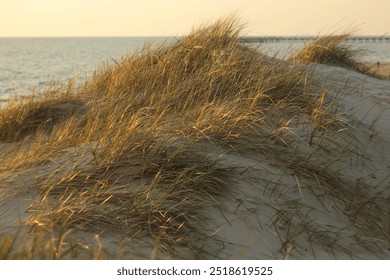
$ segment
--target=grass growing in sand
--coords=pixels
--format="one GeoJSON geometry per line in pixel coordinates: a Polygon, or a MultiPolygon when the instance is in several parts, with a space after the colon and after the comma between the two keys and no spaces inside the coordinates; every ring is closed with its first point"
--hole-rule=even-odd
{"type": "MultiPolygon", "coordinates": [[[[139,52],[129,54],[116,64],[101,66],[91,79],[77,87],[71,82],[63,87],[53,88],[41,96],[10,104],[0,111],[0,139],[2,147],[0,175],[4,182],[12,182],[18,195],[35,194],[28,208],[29,215],[22,225],[29,233],[22,231],[16,235],[0,237],[0,257],[6,258],[220,258],[208,244],[216,237],[207,232],[209,216],[205,209],[221,206],[238,192],[232,178],[243,170],[227,165],[213,153],[215,146],[227,153],[256,153],[265,158],[275,158],[284,169],[293,171],[300,187],[310,188],[321,197],[334,199],[347,217],[353,220],[363,239],[378,238],[390,238],[384,229],[388,220],[375,216],[384,207],[381,198],[370,199],[367,193],[334,174],[330,175],[324,164],[337,160],[335,155],[352,143],[337,136],[349,126],[336,112],[338,107],[326,99],[326,91],[311,78],[311,70],[306,64],[292,64],[268,57],[239,43],[240,27],[235,19],[224,19],[210,26],[201,27],[172,45],[145,47],[139,52]],[[87,241],[89,235],[115,238],[115,247],[111,250],[99,240],[87,241]],[[308,152],[301,152],[297,142],[304,143],[308,152]],[[304,134],[298,135],[293,131],[303,126],[304,134]],[[374,218],[379,226],[366,228],[374,218]],[[365,208],[363,198],[372,206],[365,208]],[[147,248],[142,253],[135,248],[147,248]]],[[[277,209],[271,223],[280,239],[280,251],[287,257],[295,237],[305,233],[319,246],[328,247],[337,246],[337,234],[319,229],[320,225],[295,220],[299,212],[286,204],[277,209]]],[[[277,201],[284,196],[280,193],[271,191],[269,197],[277,201]]],[[[303,61],[302,55],[296,55],[293,61],[303,61]]]]}
{"type": "Polygon", "coordinates": [[[339,35],[332,34],[321,36],[308,42],[303,49],[297,51],[290,56],[287,60],[294,62],[311,62],[330,65],[343,67],[352,70],[381,79],[389,78],[379,73],[378,74],[375,67],[368,67],[366,63],[363,63],[360,59],[363,51],[354,49],[351,44],[348,43],[348,39],[353,35],[347,32],[339,35]]]}

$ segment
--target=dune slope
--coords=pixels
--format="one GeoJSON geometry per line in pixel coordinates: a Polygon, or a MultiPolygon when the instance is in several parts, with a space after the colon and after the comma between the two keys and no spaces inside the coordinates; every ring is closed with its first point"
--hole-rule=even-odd
{"type": "Polygon", "coordinates": [[[88,258],[269,259],[389,259],[390,255],[390,101],[390,83],[335,66],[277,60],[239,43],[240,29],[236,19],[223,19],[212,25],[199,28],[174,44],[148,47],[137,53],[129,54],[116,64],[101,66],[91,79],[81,85],[69,84],[50,89],[41,96],[18,102],[10,101],[0,114],[0,257],[8,259],[57,258],[88,258]]]}

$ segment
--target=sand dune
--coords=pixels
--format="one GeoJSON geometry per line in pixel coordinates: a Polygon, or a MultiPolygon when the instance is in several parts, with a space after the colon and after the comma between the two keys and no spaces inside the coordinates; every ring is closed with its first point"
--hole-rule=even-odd
{"type": "Polygon", "coordinates": [[[65,93],[57,93],[42,106],[40,102],[12,107],[2,114],[3,120],[0,146],[2,165],[0,169],[0,257],[5,258],[127,258],[230,259],[390,259],[390,253],[390,81],[382,80],[339,67],[313,63],[307,64],[275,60],[239,44],[237,38],[238,31],[230,19],[195,32],[175,45],[152,51],[148,49],[141,55],[125,59],[119,67],[111,66],[96,75],[88,85],[77,89],[75,95],[66,94],[71,101],[56,100],[65,93]],[[39,123],[23,117],[31,106],[39,115],[39,123]],[[54,117],[56,110],[61,112],[61,119],[54,117]]]}

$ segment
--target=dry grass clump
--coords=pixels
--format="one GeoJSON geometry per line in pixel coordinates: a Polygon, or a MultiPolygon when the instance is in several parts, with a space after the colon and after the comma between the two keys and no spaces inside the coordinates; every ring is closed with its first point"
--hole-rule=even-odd
{"type": "Polygon", "coordinates": [[[15,101],[10,103],[1,111],[0,118],[0,141],[10,142],[20,140],[29,136],[34,136],[38,131],[50,133],[53,128],[60,123],[65,121],[71,117],[85,112],[85,105],[81,100],[81,99],[74,96],[57,95],[53,93],[49,93],[42,98],[32,96],[26,100],[21,100],[22,103],[15,101]]]}
{"type": "MultiPolygon", "coordinates": [[[[326,94],[310,77],[311,72],[307,65],[296,65],[270,58],[239,43],[240,29],[235,19],[218,20],[214,25],[200,28],[173,44],[145,48],[139,52],[130,54],[114,65],[107,65],[96,71],[92,78],[79,87],[69,87],[20,104],[12,104],[0,111],[0,141],[15,141],[19,148],[0,156],[3,163],[0,176],[16,173],[21,178],[21,167],[28,163],[32,170],[45,170],[28,179],[29,188],[37,191],[38,195],[28,210],[31,215],[25,224],[46,242],[51,242],[46,233],[59,227],[80,234],[88,232],[103,236],[118,236],[123,250],[131,254],[137,242],[157,244],[156,250],[167,256],[186,258],[208,258],[214,253],[206,249],[208,240],[213,238],[206,230],[208,215],[203,211],[208,207],[219,207],[227,197],[233,197],[237,190],[233,189],[230,178],[236,171],[222,163],[209,149],[215,145],[232,152],[248,149],[279,160],[288,170],[296,170],[291,164],[300,158],[302,164],[324,157],[321,163],[300,168],[299,178],[308,177],[307,172],[320,174],[324,163],[334,151],[323,151],[329,144],[339,150],[337,133],[347,126],[336,114],[336,107],[326,99],[326,94]],[[306,144],[308,151],[304,159],[294,155],[299,149],[297,142],[306,144]],[[302,136],[294,132],[300,126],[306,133],[302,136]]],[[[321,185],[327,183],[328,177],[318,175],[308,183],[321,185]]],[[[16,256],[7,246],[5,257],[16,256]]],[[[38,258],[40,253],[32,252],[27,258],[38,258]]],[[[111,252],[104,257],[114,257],[111,252]]],[[[11,244],[6,238],[4,244],[11,244]]]]}
{"type": "Polygon", "coordinates": [[[369,72],[367,67],[363,63],[359,62],[360,51],[354,49],[346,42],[351,35],[349,32],[341,35],[327,35],[318,37],[318,38],[307,43],[305,47],[293,54],[289,59],[290,61],[299,62],[311,62],[332,65],[348,68],[366,74],[369,72]]]}
{"type": "Polygon", "coordinates": [[[204,206],[216,201],[221,197],[228,196],[230,191],[227,182],[228,170],[218,167],[216,163],[206,157],[198,155],[189,149],[180,148],[169,153],[162,147],[157,148],[150,145],[143,151],[127,151],[118,158],[108,162],[104,160],[98,165],[93,165],[89,168],[75,168],[62,175],[62,180],[54,179],[46,182],[41,188],[41,194],[44,199],[39,199],[31,206],[30,210],[35,212],[31,221],[31,226],[49,228],[58,224],[65,224],[70,227],[107,233],[118,233],[125,236],[129,240],[134,240],[146,238],[153,240],[158,239],[160,243],[159,250],[178,256],[177,248],[181,246],[191,247],[194,251],[201,246],[193,241],[203,239],[201,228],[204,217],[202,211],[204,206]]]}
{"type": "Polygon", "coordinates": [[[72,237],[72,230],[67,230],[64,228],[58,227],[55,231],[47,232],[43,232],[31,234],[31,238],[27,238],[24,235],[22,228],[14,234],[6,234],[0,235],[0,260],[28,260],[32,259],[47,260],[74,259],[83,259],[87,258],[92,260],[105,259],[109,257],[108,253],[102,247],[99,237],[95,235],[93,242],[88,243],[82,242],[82,238],[72,237]]]}

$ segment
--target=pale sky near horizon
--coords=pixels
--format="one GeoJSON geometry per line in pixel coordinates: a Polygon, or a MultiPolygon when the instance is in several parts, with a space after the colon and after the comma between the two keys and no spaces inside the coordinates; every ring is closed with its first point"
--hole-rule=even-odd
{"type": "Polygon", "coordinates": [[[349,28],[355,28],[358,35],[382,35],[390,33],[390,0],[384,0],[240,0],[198,0],[194,1],[178,0],[0,0],[0,37],[101,36],[157,36],[184,35],[191,31],[192,27],[206,23],[231,13],[237,13],[242,23],[246,24],[245,32],[249,35],[313,35],[343,30],[349,28]]]}

